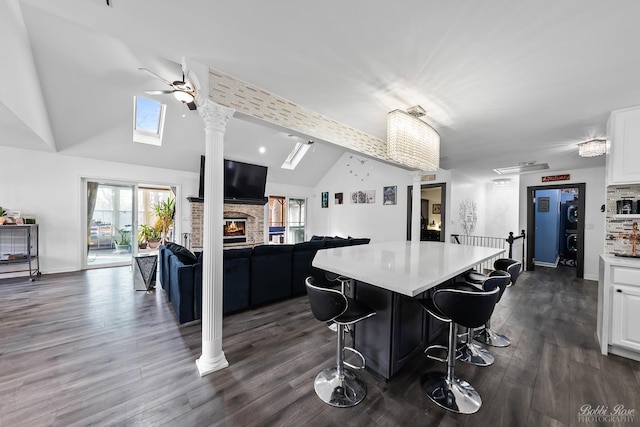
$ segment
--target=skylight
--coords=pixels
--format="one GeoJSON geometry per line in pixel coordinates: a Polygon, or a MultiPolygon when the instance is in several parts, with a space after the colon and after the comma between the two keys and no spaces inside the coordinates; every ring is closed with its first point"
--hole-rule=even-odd
{"type": "Polygon", "coordinates": [[[162,141],[166,105],[160,103],[146,98],[134,96],[133,141],[135,142],[155,145],[160,146],[162,141]]]}
{"type": "Polygon", "coordinates": [[[297,165],[304,156],[309,149],[311,144],[314,142],[310,141],[306,143],[297,142],[288,156],[285,160],[281,167],[281,168],[285,169],[294,170],[297,165]]]}

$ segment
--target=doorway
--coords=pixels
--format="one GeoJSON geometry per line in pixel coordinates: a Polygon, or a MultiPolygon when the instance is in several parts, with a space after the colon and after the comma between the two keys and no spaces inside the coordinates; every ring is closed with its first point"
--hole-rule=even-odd
{"type": "MultiPolygon", "coordinates": [[[[83,229],[83,235],[86,240],[86,248],[83,259],[83,269],[130,265],[133,257],[140,252],[150,252],[157,251],[157,246],[142,245],[140,229],[142,225],[157,229],[156,219],[153,207],[156,203],[163,202],[169,199],[175,199],[175,192],[171,187],[158,185],[146,185],[130,183],[97,181],[89,179],[84,179],[86,194],[84,201],[85,207],[85,225],[83,229]]],[[[168,240],[173,240],[174,227],[170,227],[168,234],[168,240]]]]}
{"type": "Polygon", "coordinates": [[[527,192],[529,199],[527,206],[527,227],[529,231],[529,237],[527,245],[527,270],[534,270],[535,266],[564,267],[576,267],[576,277],[583,278],[584,272],[584,218],[586,183],[528,187],[527,192]]]}
{"type": "MultiPolygon", "coordinates": [[[[445,230],[446,224],[445,217],[446,183],[438,184],[421,184],[421,191],[420,216],[420,241],[445,241],[445,230]]],[[[413,186],[408,186],[407,211],[407,240],[411,240],[412,216],[413,186]]]]}
{"type": "Polygon", "coordinates": [[[297,197],[273,196],[269,196],[268,202],[269,210],[269,238],[268,240],[270,244],[293,244],[305,241],[306,223],[306,199],[297,197]]]}

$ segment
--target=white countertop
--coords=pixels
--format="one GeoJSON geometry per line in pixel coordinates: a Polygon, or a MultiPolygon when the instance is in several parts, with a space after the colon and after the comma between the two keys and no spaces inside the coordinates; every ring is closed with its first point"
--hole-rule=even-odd
{"type": "Polygon", "coordinates": [[[505,249],[480,247],[438,242],[413,242],[400,241],[377,243],[319,250],[311,264],[315,267],[349,277],[394,292],[413,297],[458,275],[491,258],[504,253],[505,249]]]}
{"type": "Polygon", "coordinates": [[[635,268],[640,268],[640,258],[628,257],[620,256],[616,256],[612,254],[601,254],[602,259],[612,264],[620,265],[624,265],[635,268]]]}

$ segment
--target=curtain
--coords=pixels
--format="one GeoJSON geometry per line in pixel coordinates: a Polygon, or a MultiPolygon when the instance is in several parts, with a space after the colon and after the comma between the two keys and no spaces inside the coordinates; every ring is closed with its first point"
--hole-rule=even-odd
{"type": "Polygon", "coordinates": [[[87,254],[90,247],[91,225],[95,208],[97,197],[99,183],[95,182],[91,182],[87,181],[87,254]]]}

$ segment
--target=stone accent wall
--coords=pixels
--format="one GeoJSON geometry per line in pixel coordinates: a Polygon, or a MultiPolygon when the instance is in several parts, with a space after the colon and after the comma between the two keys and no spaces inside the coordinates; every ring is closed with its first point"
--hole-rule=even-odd
{"type": "MultiPolygon", "coordinates": [[[[243,243],[232,243],[224,244],[224,248],[233,248],[252,247],[264,243],[264,205],[253,205],[224,203],[224,218],[246,218],[246,231],[247,241],[243,243]]],[[[200,201],[190,201],[191,213],[191,251],[203,251],[204,203],[200,201]]]]}
{"type": "Polygon", "coordinates": [[[611,255],[615,252],[631,253],[631,242],[629,238],[635,221],[640,225],[640,215],[632,215],[626,216],[617,215],[617,209],[616,200],[627,199],[640,200],[640,185],[622,185],[620,186],[611,186],[607,187],[605,236],[605,245],[604,252],[611,255]]]}

